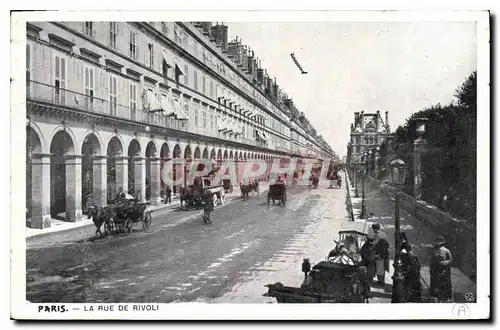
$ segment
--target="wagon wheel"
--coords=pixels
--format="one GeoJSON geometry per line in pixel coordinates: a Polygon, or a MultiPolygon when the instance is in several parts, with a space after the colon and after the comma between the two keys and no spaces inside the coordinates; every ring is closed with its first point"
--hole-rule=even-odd
{"type": "Polygon", "coordinates": [[[115,229],[114,222],[111,218],[110,220],[105,222],[104,227],[105,235],[107,236],[112,233],[113,233],[114,229],[115,229]]]}
{"type": "Polygon", "coordinates": [[[225,201],[225,194],[221,193],[220,202],[221,205],[224,205],[225,201]]]}
{"type": "Polygon", "coordinates": [[[281,200],[281,206],[284,207],[286,202],[286,198],[284,196],[281,200]]]}
{"type": "Polygon", "coordinates": [[[148,211],[147,213],[146,211],[143,217],[143,227],[144,231],[148,231],[150,227],[152,220],[151,212],[148,211]]]}
{"type": "Polygon", "coordinates": [[[131,219],[129,218],[127,218],[124,224],[124,228],[128,234],[129,233],[132,231],[133,223],[131,219]]]}
{"type": "Polygon", "coordinates": [[[216,207],[218,203],[218,198],[216,194],[214,194],[212,199],[213,203],[213,206],[216,207]]]}

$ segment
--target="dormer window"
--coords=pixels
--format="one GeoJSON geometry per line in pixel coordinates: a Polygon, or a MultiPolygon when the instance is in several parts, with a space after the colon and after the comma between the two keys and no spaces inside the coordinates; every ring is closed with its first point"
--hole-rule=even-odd
{"type": "Polygon", "coordinates": [[[93,22],[85,22],[84,25],[84,34],[88,36],[89,37],[93,38],[94,36],[93,22]]]}

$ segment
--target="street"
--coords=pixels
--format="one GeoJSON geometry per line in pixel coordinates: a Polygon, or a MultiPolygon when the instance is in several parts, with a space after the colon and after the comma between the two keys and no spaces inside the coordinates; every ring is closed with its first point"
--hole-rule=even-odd
{"type": "Polygon", "coordinates": [[[274,206],[266,207],[266,192],[245,201],[238,199],[214,211],[212,225],[203,225],[201,221],[201,211],[172,212],[167,214],[160,212],[154,213],[152,225],[149,232],[143,232],[141,225],[129,235],[112,236],[93,241],[85,240],[69,243],[49,245],[27,249],[27,300],[34,302],[115,303],[119,302],[152,303],[185,302],[189,301],[254,303],[259,302],[275,302],[274,298],[262,297],[267,290],[263,285],[280,281],[288,285],[299,285],[303,277],[301,270],[302,258],[307,257],[314,263],[324,259],[334,244],[340,224],[347,216],[345,200],[346,189],[328,189],[321,185],[318,190],[307,191],[307,187],[289,187],[286,207],[274,206]]]}

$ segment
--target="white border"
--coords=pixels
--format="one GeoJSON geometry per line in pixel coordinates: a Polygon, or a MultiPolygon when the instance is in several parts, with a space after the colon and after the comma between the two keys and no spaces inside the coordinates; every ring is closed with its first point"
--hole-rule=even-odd
{"type": "MultiPolygon", "coordinates": [[[[171,12],[139,12],[107,11],[105,12],[34,12],[16,13],[12,14],[11,53],[11,127],[13,127],[11,139],[11,171],[12,175],[11,194],[11,219],[24,219],[25,173],[24,153],[26,134],[24,129],[16,129],[25,126],[25,47],[26,37],[24,25],[27,20],[104,21],[114,20],[171,21],[305,21],[381,22],[386,21],[477,21],[478,61],[478,133],[478,165],[482,165],[477,172],[477,219],[482,219],[477,233],[478,241],[477,254],[478,258],[477,295],[478,303],[469,305],[472,318],[484,318],[490,315],[490,280],[489,243],[487,239],[490,234],[489,215],[489,168],[490,158],[489,151],[490,93],[488,84],[490,80],[489,31],[489,18],[487,12],[475,12],[457,11],[453,12],[365,11],[338,11],[334,12],[318,11],[260,11],[244,12],[230,11],[218,12],[214,11],[194,12],[181,11],[171,12]]],[[[356,319],[451,319],[453,304],[385,305],[340,305],[330,306],[325,304],[311,305],[295,304],[291,305],[203,304],[161,304],[159,313],[82,313],[40,314],[36,311],[38,304],[26,304],[25,299],[25,244],[24,237],[25,225],[23,221],[11,221],[11,242],[11,316],[17,318],[44,319],[84,319],[88,318],[125,319],[296,319],[335,319],[339,320],[356,319]]]]}

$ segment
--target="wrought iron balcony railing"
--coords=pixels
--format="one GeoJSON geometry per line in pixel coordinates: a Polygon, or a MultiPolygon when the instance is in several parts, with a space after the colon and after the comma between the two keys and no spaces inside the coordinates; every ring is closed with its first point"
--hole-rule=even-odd
{"type": "Polygon", "coordinates": [[[116,103],[116,99],[110,98],[106,100],[89,95],[35,81],[27,81],[26,95],[28,100],[39,101],[63,106],[88,112],[129,120],[153,126],[158,126],[190,133],[217,138],[225,140],[229,139],[257,147],[266,147],[265,143],[242,137],[241,135],[230,135],[214,129],[196,127],[191,123],[175,119],[175,117],[168,117],[158,112],[152,112],[148,110],[142,109],[139,101],[132,103],[128,106],[116,103]]]}

